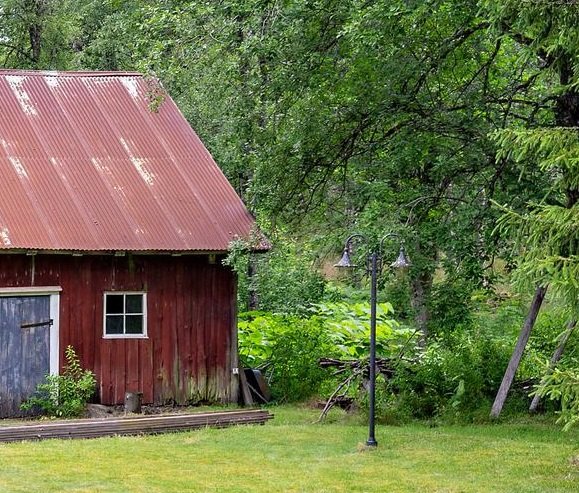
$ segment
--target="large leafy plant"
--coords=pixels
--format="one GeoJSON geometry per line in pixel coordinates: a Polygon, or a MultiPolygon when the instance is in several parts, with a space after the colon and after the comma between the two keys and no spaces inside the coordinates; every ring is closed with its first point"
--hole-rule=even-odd
{"type": "MultiPolygon", "coordinates": [[[[369,303],[330,303],[316,304],[311,310],[322,320],[327,327],[328,335],[335,345],[341,357],[358,359],[368,355],[370,335],[370,314],[371,308],[369,303]]],[[[401,326],[392,318],[393,308],[390,303],[378,303],[376,307],[376,349],[378,355],[387,356],[404,346],[413,333],[410,329],[401,326]]]]}
{"type": "Polygon", "coordinates": [[[240,314],[238,324],[239,350],[241,362],[245,367],[258,368],[264,372],[271,386],[273,397],[279,401],[294,401],[303,400],[317,393],[326,377],[324,371],[318,364],[320,358],[336,355],[335,350],[326,329],[319,319],[315,317],[308,318],[262,312],[247,312],[240,314]]]}
{"type": "MultiPolygon", "coordinates": [[[[370,328],[370,305],[366,303],[325,303],[312,306],[309,316],[282,315],[263,312],[247,312],[240,314],[238,324],[240,358],[244,366],[263,369],[270,382],[274,397],[280,400],[302,400],[319,392],[325,382],[329,382],[333,377],[320,367],[320,359],[327,358],[349,361],[361,361],[368,357],[370,328]]],[[[386,358],[401,354],[412,337],[413,332],[400,326],[391,318],[392,306],[388,303],[380,303],[377,307],[376,343],[378,356],[386,358]]]]}

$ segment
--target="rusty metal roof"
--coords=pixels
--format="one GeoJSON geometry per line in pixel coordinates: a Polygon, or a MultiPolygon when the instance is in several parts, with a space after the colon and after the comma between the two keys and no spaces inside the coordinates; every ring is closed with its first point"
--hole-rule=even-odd
{"type": "Polygon", "coordinates": [[[226,251],[230,242],[237,238],[248,238],[254,227],[253,219],[204,146],[174,103],[157,82],[135,73],[104,72],[55,72],[0,70],[0,250],[105,251],[226,251]]]}

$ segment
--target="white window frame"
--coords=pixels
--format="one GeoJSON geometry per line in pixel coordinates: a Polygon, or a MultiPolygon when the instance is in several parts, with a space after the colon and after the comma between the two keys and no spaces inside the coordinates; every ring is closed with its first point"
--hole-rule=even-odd
{"type": "Polygon", "coordinates": [[[147,331],[147,293],[142,291],[105,291],[103,294],[103,338],[108,339],[144,339],[148,338],[147,331]],[[124,298],[127,295],[142,295],[142,313],[138,314],[125,313],[126,307],[126,303],[123,297],[123,314],[107,314],[110,315],[123,315],[123,328],[125,331],[125,319],[126,315],[141,315],[143,319],[143,332],[140,334],[129,334],[125,333],[121,334],[106,334],[106,322],[107,318],[106,307],[106,301],[107,295],[123,295],[124,298]]]}

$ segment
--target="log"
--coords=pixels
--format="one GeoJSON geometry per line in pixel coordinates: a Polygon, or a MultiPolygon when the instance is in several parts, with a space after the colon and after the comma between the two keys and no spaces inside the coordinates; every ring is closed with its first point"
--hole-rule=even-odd
{"type": "Polygon", "coordinates": [[[539,286],[536,290],[526,319],[520,333],[512,355],[504,375],[491,410],[490,416],[496,419],[500,415],[513,381],[525,348],[528,341],[547,290],[547,286],[539,286]]]}

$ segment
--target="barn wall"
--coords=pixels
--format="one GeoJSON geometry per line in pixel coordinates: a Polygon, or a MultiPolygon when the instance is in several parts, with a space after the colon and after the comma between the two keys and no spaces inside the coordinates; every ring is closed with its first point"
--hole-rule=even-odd
{"type": "Polygon", "coordinates": [[[69,344],[74,347],[84,366],[93,370],[99,383],[100,402],[107,404],[121,404],[126,392],[143,391],[143,402],[148,403],[212,401],[231,401],[237,398],[237,381],[232,375],[232,367],[236,366],[235,337],[235,275],[218,261],[210,265],[207,256],[95,256],[39,255],[35,256],[15,255],[0,255],[0,287],[31,286],[61,286],[60,313],[60,362],[62,366],[64,349],[69,344]],[[147,339],[103,339],[103,292],[114,291],[145,291],[147,295],[147,339]]]}

